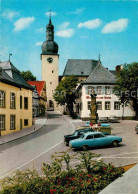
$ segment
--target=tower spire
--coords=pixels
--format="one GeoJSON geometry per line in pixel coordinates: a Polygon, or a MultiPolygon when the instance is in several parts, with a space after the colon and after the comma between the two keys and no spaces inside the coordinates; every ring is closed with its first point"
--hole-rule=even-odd
{"type": "Polygon", "coordinates": [[[51,10],[49,10],[49,24],[52,24],[51,19],[51,10]]]}

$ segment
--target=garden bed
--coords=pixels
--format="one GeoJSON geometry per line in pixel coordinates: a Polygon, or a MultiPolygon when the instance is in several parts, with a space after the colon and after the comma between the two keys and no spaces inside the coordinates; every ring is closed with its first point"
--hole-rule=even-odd
{"type": "Polygon", "coordinates": [[[75,155],[71,156],[67,153],[57,154],[53,156],[52,155],[53,161],[51,165],[43,163],[42,170],[44,176],[41,176],[35,171],[26,170],[21,172],[22,171],[16,171],[15,175],[11,178],[7,177],[1,181],[2,190],[0,193],[3,194],[31,194],[29,193],[38,194],[59,194],[63,193],[68,194],[86,193],[97,194],[102,190],[109,184],[119,177],[124,173],[124,169],[115,167],[111,164],[106,164],[101,161],[92,160],[94,158],[99,156],[95,154],[90,152],[80,152],[77,156],[75,155]],[[73,168],[69,165],[72,159],[80,160],[80,163],[73,168]],[[66,165],[66,170],[63,170],[63,163],[67,164],[66,165]]]}

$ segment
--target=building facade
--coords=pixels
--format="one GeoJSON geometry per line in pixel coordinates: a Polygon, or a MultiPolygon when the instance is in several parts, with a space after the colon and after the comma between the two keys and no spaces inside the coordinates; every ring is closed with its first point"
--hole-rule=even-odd
{"type": "Polygon", "coordinates": [[[34,88],[33,93],[33,104],[32,105],[33,117],[39,117],[39,94],[38,94],[36,86],[31,86],[34,88]]]}
{"type": "Polygon", "coordinates": [[[53,93],[57,86],[58,86],[59,80],[59,72],[58,67],[59,61],[58,46],[56,42],[54,40],[54,26],[52,25],[51,18],[49,19],[49,23],[46,28],[46,40],[42,45],[41,62],[42,60],[42,80],[46,82],[47,103],[47,110],[58,110],[58,107],[53,97],[53,93]]]}
{"type": "MultiPolygon", "coordinates": [[[[116,76],[116,71],[112,70],[112,71],[109,70],[103,66],[100,60],[78,60],[70,59],[68,61],[64,71],[63,76],[68,76],[73,74],[77,76],[80,83],[79,84],[76,90],[77,90],[77,95],[78,97],[74,106],[74,110],[80,118],[84,119],[89,119],[90,115],[91,94],[93,87],[97,95],[96,99],[97,103],[97,109],[98,117],[102,118],[103,117],[117,116],[118,118],[122,118],[122,113],[125,119],[130,119],[135,118],[135,113],[131,105],[129,103],[128,106],[124,107],[124,114],[123,114],[123,109],[121,103],[118,98],[113,91],[113,89],[116,79],[115,74],[116,76]]],[[[117,73],[119,72],[119,68],[121,69],[124,67],[120,66],[117,66],[117,73]]]]}
{"type": "Polygon", "coordinates": [[[28,81],[28,85],[29,84],[37,89],[33,91],[33,102],[34,102],[33,106],[34,116],[44,116],[46,111],[47,101],[46,89],[46,85],[45,81],[28,81]]]}
{"type": "Polygon", "coordinates": [[[20,74],[19,70],[15,68],[11,62],[1,62],[0,65],[0,129],[1,135],[6,135],[13,132],[18,131],[19,131],[24,128],[26,128],[32,126],[32,92],[33,88],[29,85],[27,83],[20,74]]]}

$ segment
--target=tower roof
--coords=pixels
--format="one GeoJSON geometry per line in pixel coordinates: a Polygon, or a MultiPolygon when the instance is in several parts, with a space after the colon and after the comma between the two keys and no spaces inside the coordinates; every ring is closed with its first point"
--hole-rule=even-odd
{"type": "Polygon", "coordinates": [[[55,41],[54,43],[54,25],[53,27],[51,19],[51,15],[50,13],[49,22],[49,23],[46,27],[46,41],[44,42],[43,43],[41,47],[42,51],[42,54],[53,55],[57,55],[58,53],[58,45],[55,41]]]}

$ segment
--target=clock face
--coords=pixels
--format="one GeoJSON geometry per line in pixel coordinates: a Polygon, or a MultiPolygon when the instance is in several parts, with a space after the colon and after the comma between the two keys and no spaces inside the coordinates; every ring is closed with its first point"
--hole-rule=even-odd
{"type": "Polygon", "coordinates": [[[47,58],[47,61],[50,63],[54,62],[53,61],[53,59],[54,58],[51,57],[47,58]]]}

